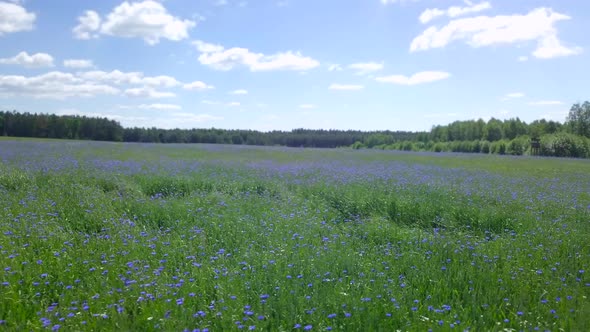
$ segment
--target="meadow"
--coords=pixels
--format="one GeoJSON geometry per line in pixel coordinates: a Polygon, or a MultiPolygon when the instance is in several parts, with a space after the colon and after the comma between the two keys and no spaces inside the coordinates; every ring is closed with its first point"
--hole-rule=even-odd
{"type": "Polygon", "coordinates": [[[397,331],[587,331],[590,327],[590,161],[583,160],[441,153],[417,153],[373,150],[321,149],[211,145],[175,145],[15,139],[0,138],[0,331],[50,330],[81,331],[397,331]]]}

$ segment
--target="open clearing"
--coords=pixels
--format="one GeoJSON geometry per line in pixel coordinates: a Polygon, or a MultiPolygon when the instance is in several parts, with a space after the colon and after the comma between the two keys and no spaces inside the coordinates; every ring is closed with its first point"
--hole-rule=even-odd
{"type": "Polygon", "coordinates": [[[272,331],[379,330],[548,330],[585,331],[590,325],[590,263],[590,162],[582,160],[372,151],[303,149],[210,145],[165,145],[21,140],[1,139],[0,150],[0,329],[13,330],[63,329],[68,330],[207,330],[211,331],[256,330],[272,331]]]}

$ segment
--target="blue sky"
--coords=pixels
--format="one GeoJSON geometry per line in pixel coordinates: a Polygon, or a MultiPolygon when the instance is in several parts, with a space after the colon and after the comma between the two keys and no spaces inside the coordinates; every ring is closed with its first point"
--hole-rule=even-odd
{"type": "Polygon", "coordinates": [[[140,1],[0,0],[0,109],[34,112],[104,116],[118,120],[125,126],[153,126],[165,128],[235,128],[264,130],[306,128],[378,130],[429,130],[434,124],[444,124],[457,120],[519,117],[527,122],[542,118],[564,121],[571,104],[589,99],[590,74],[590,2],[575,0],[482,1],[477,0],[260,0],[140,1]]]}

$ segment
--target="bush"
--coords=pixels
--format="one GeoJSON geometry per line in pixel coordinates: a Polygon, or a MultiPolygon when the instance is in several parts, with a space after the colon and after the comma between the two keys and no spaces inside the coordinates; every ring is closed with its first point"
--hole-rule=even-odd
{"type": "Polygon", "coordinates": [[[441,142],[437,142],[433,147],[433,151],[436,152],[444,152],[446,149],[445,144],[441,142]]]}
{"type": "Polygon", "coordinates": [[[506,141],[502,140],[500,141],[496,141],[491,143],[490,149],[490,153],[494,154],[498,154],[502,155],[506,154],[507,148],[507,146],[506,141]]]}
{"type": "Polygon", "coordinates": [[[566,157],[584,158],[590,156],[590,148],[587,139],[573,134],[563,132],[554,134],[541,136],[541,155],[545,156],[566,157]]]}
{"type": "Polygon", "coordinates": [[[401,146],[403,151],[412,151],[413,147],[413,143],[410,141],[404,141],[401,146]]]}
{"type": "Polygon", "coordinates": [[[513,155],[523,155],[527,150],[530,144],[530,138],[527,136],[519,136],[512,140],[508,145],[507,149],[507,153],[513,155]]]}
{"type": "Polygon", "coordinates": [[[491,147],[490,146],[490,142],[485,140],[483,141],[481,141],[481,148],[480,152],[483,153],[489,154],[490,152],[491,147]]]}
{"type": "Polygon", "coordinates": [[[358,141],[357,141],[352,145],[352,149],[358,150],[359,149],[365,148],[365,146],[362,142],[358,141]]]}

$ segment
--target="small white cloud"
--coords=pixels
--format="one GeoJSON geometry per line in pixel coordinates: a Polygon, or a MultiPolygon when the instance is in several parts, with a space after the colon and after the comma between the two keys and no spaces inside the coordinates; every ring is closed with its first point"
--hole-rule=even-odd
{"type": "Polygon", "coordinates": [[[303,104],[299,105],[299,108],[304,109],[313,109],[317,108],[317,105],[311,104],[303,104]]]}
{"type": "Polygon", "coordinates": [[[207,105],[217,105],[221,104],[221,103],[217,101],[207,100],[202,100],[201,103],[207,105]]]}
{"type": "Polygon", "coordinates": [[[0,36],[5,34],[23,31],[29,31],[33,29],[36,18],[36,14],[27,12],[27,10],[18,3],[0,2],[0,36]]]}
{"type": "Polygon", "coordinates": [[[87,10],[82,16],[78,17],[79,24],[75,27],[72,30],[75,38],[78,39],[86,40],[99,37],[98,30],[100,29],[101,19],[98,13],[91,10],[87,10]]]}
{"type": "Polygon", "coordinates": [[[543,100],[541,101],[530,102],[527,104],[535,106],[546,106],[557,105],[561,105],[565,104],[561,101],[553,100],[543,100]]]}
{"type": "Polygon", "coordinates": [[[241,105],[240,102],[229,102],[225,105],[227,106],[232,107],[239,107],[241,105]]]}
{"type": "Polygon", "coordinates": [[[226,0],[216,0],[214,3],[215,6],[224,6],[228,4],[228,1],[226,0]]]}
{"type": "Polygon", "coordinates": [[[525,62],[529,60],[529,57],[527,56],[519,56],[518,59],[519,62],[525,62]]]}
{"type": "Polygon", "coordinates": [[[158,91],[151,87],[144,86],[140,88],[134,88],[126,89],[124,93],[127,97],[144,98],[169,98],[177,96],[174,93],[165,91],[158,91]]]}
{"type": "Polygon", "coordinates": [[[472,47],[480,47],[527,42],[532,40],[538,44],[532,55],[541,59],[545,59],[580,54],[583,50],[579,47],[565,47],[557,37],[556,23],[563,20],[568,20],[572,18],[548,8],[537,8],[524,15],[480,16],[453,20],[443,27],[431,26],[413,40],[409,50],[413,52],[445,47],[451,42],[463,40],[472,47]]]}
{"type": "Polygon", "coordinates": [[[168,87],[168,88],[177,86],[181,84],[179,81],[172,77],[164,75],[154,76],[146,76],[141,72],[123,72],[118,70],[114,70],[110,72],[97,70],[93,71],[79,72],[78,76],[86,80],[102,82],[120,85],[124,84],[147,85],[149,86],[168,87]]]}
{"type": "Polygon", "coordinates": [[[328,71],[341,71],[344,69],[338,64],[332,64],[328,66],[328,71]]]}
{"type": "Polygon", "coordinates": [[[512,92],[514,93],[509,93],[504,96],[503,99],[503,100],[519,98],[525,97],[525,94],[521,92],[512,92]]]}
{"type": "Polygon", "coordinates": [[[244,89],[236,89],[238,90],[231,91],[230,94],[237,95],[244,95],[248,94],[248,91],[244,89]]]}
{"type": "Polygon", "coordinates": [[[466,2],[467,6],[463,7],[457,6],[452,6],[445,10],[438,9],[438,8],[431,9],[427,9],[418,17],[421,23],[425,24],[438,17],[443,16],[447,16],[453,18],[483,11],[492,8],[491,4],[488,1],[477,4],[474,4],[470,2],[466,2]]]}
{"type": "Polygon", "coordinates": [[[16,56],[9,58],[4,58],[0,59],[0,64],[16,65],[20,65],[26,68],[33,68],[52,67],[54,66],[53,62],[54,60],[52,56],[46,53],[37,53],[30,55],[26,52],[19,52],[16,56]]]}
{"type": "Polygon", "coordinates": [[[155,104],[151,104],[129,105],[119,105],[118,108],[123,109],[139,109],[158,110],[179,110],[183,108],[179,105],[173,104],[165,104],[153,103],[155,104]]]}
{"type": "Polygon", "coordinates": [[[361,90],[365,87],[363,85],[345,84],[338,84],[334,83],[329,86],[329,89],[332,90],[351,91],[356,91],[361,90]]]}
{"type": "Polygon", "coordinates": [[[78,18],[79,24],[73,30],[74,36],[79,39],[89,39],[98,37],[101,34],[125,38],[142,38],[147,44],[152,45],[159,43],[160,39],[167,39],[173,41],[179,41],[188,38],[188,31],[197,25],[195,21],[182,19],[171,15],[163,5],[162,3],[151,0],[145,0],[140,2],[129,2],[125,1],[118,6],[102,20],[99,14],[93,11],[86,11],[83,15],[78,18]]]}
{"type": "Polygon", "coordinates": [[[354,70],[356,70],[358,75],[363,75],[371,73],[382,70],[384,68],[384,64],[383,63],[371,62],[368,62],[364,63],[357,63],[351,64],[347,67],[354,70]]]}
{"type": "Polygon", "coordinates": [[[411,76],[398,75],[394,75],[381,77],[377,77],[376,81],[384,83],[389,83],[401,85],[406,85],[410,86],[415,85],[433,82],[446,79],[450,77],[450,73],[439,71],[422,71],[424,72],[419,72],[411,76]]]}
{"type": "Polygon", "coordinates": [[[63,63],[64,67],[76,69],[80,69],[91,68],[95,66],[91,60],[77,59],[68,59],[63,61],[63,63]]]}
{"type": "Polygon", "coordinates": [[[154,104],[144,104],[138,105],[139,110],[140,109],[145,109],[164,110],[179,110],[183,108],[179,105],[173,104],[162,104],[156,103],[154,104]]]}
{"type": "Polygon", "coordinates": [[[182,85],[185,90],[196,91],[200,91],[212,89],[215,88],[211,85],[209,85],[201,81],[196,81],[182,85]]]}
{"type": "Polygon", "coordinates": [[[277,53],[272,55],[265,55],[261,53],[255,53],[245,48],[236,47],[227,49],[219,45],[211,44],[200,41],[195,41],[194,44],[201,53],[198,59],[201,64],[205,65],[217,70],[227,71],[243,65],[254,72],[259,71],[289,70],[298,71],[305,71],[319,66],[319,62],[309,57],[305,57],[299,52],[290,51],[277,53]]]}

